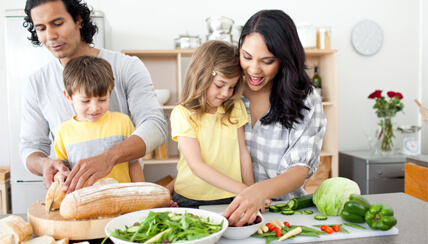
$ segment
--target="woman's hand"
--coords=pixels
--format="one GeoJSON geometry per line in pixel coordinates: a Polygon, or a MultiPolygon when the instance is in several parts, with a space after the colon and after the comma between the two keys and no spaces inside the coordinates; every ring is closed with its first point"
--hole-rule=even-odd
{"type": "Polygon", "coordinates": [[[248,187],[238,194],[232,202],[223,213],[223,216],[227,218],[230,226],[241,226],[247,223],[253,222],[255,219],[259,210],[262,209],[264,212],[264,203],[263,203],[266,199],[263,194],[258,191],[254,184],[253,186],[248,187]]]}

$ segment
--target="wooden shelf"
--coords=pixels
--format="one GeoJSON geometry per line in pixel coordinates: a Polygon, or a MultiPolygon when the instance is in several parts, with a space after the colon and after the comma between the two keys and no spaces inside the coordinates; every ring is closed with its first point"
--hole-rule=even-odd
{"type": "Polygon", "coordinates": [[[177,156],[169,156],[168,159],[161,160],[153,159],[149,159],[143,160],[144,164],[146,165],[163,164],[174,164],[178,163],[179,159],[179,157],[177,156]]]}

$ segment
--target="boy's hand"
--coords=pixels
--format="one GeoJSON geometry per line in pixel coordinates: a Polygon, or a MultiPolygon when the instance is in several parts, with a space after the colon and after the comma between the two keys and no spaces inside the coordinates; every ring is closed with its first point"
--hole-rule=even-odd
{"type": "Polygon", "coordinates": [[[110,162],[111,158],[110,158],[103,153],[102,154],[77,161],[69,175],[68,175],[63,188],[63,191],[67,191],[67,194],[79,189],[83,188],[86,182],[87,182],[86,186],[91,186],[98,180],[108,175],[111,171],[114,165],[114,162],[110,162]]]}
{"type": "Polygon", "coordinates": [[[54,182],[63,183],[64,183],[67,177],[61,172],[57,172],[54,177],[54,182]]]}

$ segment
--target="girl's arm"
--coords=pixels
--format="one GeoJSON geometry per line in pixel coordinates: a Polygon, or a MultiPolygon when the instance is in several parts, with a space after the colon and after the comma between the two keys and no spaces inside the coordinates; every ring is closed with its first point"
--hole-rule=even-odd
{"type": "Polygon", "coordinates": [[[178,136],[177,138],[181,151],[189,166],[193,174],[210,184],[225,191],[232,193],[237,194],[247,187],[246,185],[227,176],[221,173],[215,169],[208,165],[204,163],[202,157],[199,145],[198,139],[188,137],[178,136]]]}
{"type": "Polygon", "coordinates": [[[243,183],[248,186],[254,184],[254,179],[252,167],[251,157],[249,153],[245,144],[245,135],[244,128],[243,126],[238,128],[238,137],[240,154],[241,170],[241,175],[243,183]]]}
{"type": "Polygon", "coordinates": [[[129,172],[131,180],[131,182],[145,182],[145,180],[143,170],[139,160],[134,161],[136,162],[129,163],[129,172]]]}

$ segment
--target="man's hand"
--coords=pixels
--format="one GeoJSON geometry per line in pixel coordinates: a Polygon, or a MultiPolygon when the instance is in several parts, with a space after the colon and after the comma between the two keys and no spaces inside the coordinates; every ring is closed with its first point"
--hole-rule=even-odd
{"type": "Polygon", "coordinates": [[[47,157],[43,159],[45,161],[43,165],[43,183],[47,190],[48,189],[49,189],[52,183],[56,180],[60,180],[64,181],[64,178],[68,176],[70,172],[68,168],[64,165],[64,162],[57,160],[55,160],[51,159],[47,157]],[[58,178],[61,174],[63,177],[58,178]],[[57,177],[55,180],[55,175],[57,175],[57,177]]]}
{"type": "Polygon", "coordinates": [[[84,187],[86,182],[87,182],[86,186],[91,186],[98,180],[108,175],[111,171],[115,164],[112,160],[106,153],[102,153],[102,154],[77,161],[72,170],[68,176],[65,182],[63,190],[68,192],[67,194],[84,187]]]}

